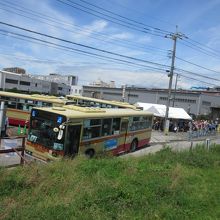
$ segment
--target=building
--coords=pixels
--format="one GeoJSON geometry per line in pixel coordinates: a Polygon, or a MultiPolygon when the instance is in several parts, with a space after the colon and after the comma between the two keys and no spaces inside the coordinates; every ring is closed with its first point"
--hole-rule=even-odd
{"type": "Polygon", "coordinates": [[[51,73],[48,75],[35,75],[36,78],[52,82],[56,82],[57,84],[57,82],[65,84],[71,86],[77,85],[78,81],[78,77],[73,75],[66,75],[55,73],[51,73]]]}
{"type": "Polygon", "coordinates": [[[115,88],[116,86],[115,85],[115,81],[110,81],[110,83],[105,82],[100,79],[98,79],[98,80],[90,84],[92,86],[102,87],[106,87],[115,88]]]}
{"type": "Polygon", "coordinates": [[[53,88],[52,89],[51,94],[57,94],[61,95],[68,94],[78,94],[82,95],[82,88],[78,86],[77,87],[78,81],[78,77],[73,75],[66,75],[55,73],[51,73],[48,75],[39,75],[35,76],[36,78],[47,81],[51,82],[53,88]],[[59,86],[57,85],[56,87],[56,85],[59,81],[59,86]]]}
{"type": "Polygon", "coordinates": [[[18,67],[11,67],[9,68],[3,68],[3,71],[15,73],[22,74],[26,74],[26,70],[22,68],[18,67]]]}
{"type": "Polygon", "coordinates": [[[83,86],[77,85],[73,86],[71,86],[71,89],[70,94],[73,95],[78,95],[82,96],[83,92],[83,86]]]}
{"type": "Polygon", "coordinates": [[[70,94],[70,92],[71,86],[65,84],[61,82],[53,82],[37,78],[32,75],[29,75],[25,73],[17,73],[0,70],[0,89],[3,90],[13,90],[11,89],[18,90],[24,92],[35,92],[45,94],[60,95],[64,96],[65,95],[70,94]]]}
{"type": "MultiPolygon", "coordinates": [[[[125,101],[133,104],[137,102],[142,102],[160,104],[167,104],[168,90],[166,89],[154,89],[131,87],[126,87],[123,95],[123,88],[114,88],[95,86],[83,86],[83,95],[89,97],[99,98],[108,100],[125,101]]],[[[187,113],[198,116],[199,115],[209,115],[214,108],[220,108],[220,91],[203,91],[181,90],[177,90],[175,94],[172,90],[172,99],[169,106],[184,108],[187,113]]]]}

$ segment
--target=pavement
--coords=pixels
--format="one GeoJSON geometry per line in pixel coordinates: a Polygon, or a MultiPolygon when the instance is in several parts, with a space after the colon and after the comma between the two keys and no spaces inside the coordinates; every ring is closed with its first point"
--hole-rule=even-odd
{"type": "Polygon", "coordinates": [[[203,144],[207,147],[213,144],[220,144],[220,133],[215,133],[215,135],[211,134],[211,135],[202,136],[189,140],[189,134],[186,132],[173,133],[171,132],[167,135],[166,136],[163,132],[153,131],[150,143],[150,146],[141,149],[131,153],[123,155],[124,157],[135,156],[133,157],[138,157],[144,155],[155,153],[155,152],[159,151],[165,147],[168,146],[173,150],[177,151],[188,150],[194,147],[199,144],[203,144]]]}

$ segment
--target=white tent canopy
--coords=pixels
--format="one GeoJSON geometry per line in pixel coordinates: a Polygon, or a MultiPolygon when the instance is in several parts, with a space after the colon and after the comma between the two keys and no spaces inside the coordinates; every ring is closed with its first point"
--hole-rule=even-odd
{"type": "MultiPolygon", "coordinates": [[[[144,103],[138,102],[135,105],[144,109],[142,110],[146,110],[154,114],[154,116],[161,117],[165,117],[166,110],[166,106],[161,104],[144,103]]],[[[192,120],[192,119],[188,114],[183,108],[169,107],[169,114],[168,118],[175,119],[179,119],[192,120]]]]}

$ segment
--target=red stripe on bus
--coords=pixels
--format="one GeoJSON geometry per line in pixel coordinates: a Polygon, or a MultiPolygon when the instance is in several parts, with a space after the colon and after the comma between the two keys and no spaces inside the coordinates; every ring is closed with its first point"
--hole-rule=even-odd
{"type": "MultiPolygon", "coordinates": [[[[116,148],[112,150],[112,153],[113,155],[117,155],[123,152],[127,152],[130,151],[131,143],[126,143],[128,144],[124,144],[120,145],[116,148]]],[[[140,148],[148,144],[149,144],[150,140],[150,138],[146,138],[148,139],[139,140],[138,143],[138,147],[136,148],[140,148]]]]}

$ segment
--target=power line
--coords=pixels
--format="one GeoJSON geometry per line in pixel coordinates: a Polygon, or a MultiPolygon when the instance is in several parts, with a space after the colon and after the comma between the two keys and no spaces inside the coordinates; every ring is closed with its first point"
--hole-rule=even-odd
{"type": "MultiPolygon", "coordinates": [[[[10,6],[3,4],[4,6],[9,7],[11,8],[9,9],[1,8],[0,6],[0,10],[1,9],[10,13],[16,14],[23,17],[36,21],[36,20],[48,25],[58,28],[75,33],[78,33],[75,31],[73,31],[63,27],[63,23],[65,25],[67,24],[65,22],[59,22],[58,20],[54,20],[52,17],[45,15],[41,13],[35,12],[26,8],[19,6],[20,7],[26,9],[24,10],[17,8],[16,8],[11,5],[10,6]],[[28,15],[21,14],[15,11],[11,11],[10,9],[18,10],[24,13],[30,14],[34,16],[37,16],[37,19],[32,17],[26,16],[28,15]],[[57,24],[62,24],[62,26],[57,26],[50,23],[39,20],[39,18],[48,21],[50,21],[57,24]]],[[[162,52],[166,53],[167,51],[163,49],[157,47],[149,46],[150,45],[146,46],[145,45],[141,47],[141,46],[134,45],[130,45],[126,43],[124,42],[128,42],[133,44],[134,42],[127,40],[126,41],[124,40],[117,39],[117,43],[109,42],[109,40],[110,39],[106,39],[106,35],[109,38],[109,35],[105,34],[92,33],[95,35],[104,37],[104,40],[102,37],[101,39],[93,36],[86,36],[97,40],[101,40],[114,45],[126,46],[127,47],[129,45],[129,47],[135,48],[143,50],[144,49],[145,54],[146,52],[147,47],[148,48],[152,50],[159,50],[154,52],[162,53],[162,52]]],[[[82,28],[77,25],[74,25],[67,23],[68,26],[71,26],[70,25],[79,30],[87,33],[91,33],[89,29],[82,28]]]]}
{"type": "Polygon", "coordinates": [[[155,20],[168,24],[173,27],[177,24],[174,24],[173,22],[173,24],[167,21],[160,19],[157,17],[152,16],[148,15],[145,14],[147,13],[140,12],[140,11],[133,8],[130,8],[124,5],[120,2],[118,1],[106,0],[107,3],[110,3],[110,5],[116,5],[116,4],[122,8],[125,8],[127,10],[132,11],[132,15],[134,11],[134,13],[135,13],[139,15],[140,17],[140,13],[141,14],[150,18],[154,20],[155,20]]]}
{"type": "Polygon", "coordinates": [[[220,54],[220,51],[210,47],[199,42],[190,38],[188,38],[188,40],[194,42],[194,43],[199,45],[205,48],[209,48],[208,49],[213,51],[219,54],[220,54]]]}
{"type": "Polygon", "coordinates": [[[220,54],[217,53],[213,51],[210,51],[210,50],[203,47],[199,46],[192,42],[186,41],[187,43],[201,50],[201,51],[205,51],[206,52],[214,55],[215,56],[219,56],[220,54]]]}
{"type": "Polygon", "coordinates": [[[56,37],[46,34],[31,30],[32,29],[23,28],[16,25],[13,25],[8,23],[2,22],[0,20],[0,24],[11,27],[17,29],[22,30],[26,32],[32,33],[49,38],[53,39],[67,43],[82,47],[89,49],[90,49],[104,53],[110,54],[116,56],[122,57],[124,58],[133,60],[150,64],[164,67],[168,67],[167,66],[157,63],[154,62],[141,59],[128,56],[124,55],[109,51],[101,49],[86,45],[79,43],[74,42],[69,40],[67,40],[60,38],[56,37]]]}
{"type": "Polygon", "coordinates": [[[185,42],[179,42],[182,44],[196,51],[204,54],[217,59],[220,59],[220,56],[217,55],[203,49],[199,47],[193,45],[193,44],[189,42],[183,43],[185,42]],[[188,43],[192,45],[185,44],[188,43]]]}
{"type": "Polygon", "coordinates": [[[182,74],[178,73],[178,75],[182,76],[182,77],[190,79],[196,81],[209,85],[215,86],[217,87],[220,85],[218,85],[204,81],[200,80],[197,79],[192,77],[186,76],[182,74]]]}
{"type": "MultiPolygon", "coordinates": [[[[141,66],[146,68],[144,69],[151,70],[157,70],[159,72],[164,73],[165,71],[165,69],[163,69],[155,68],[144,65],[138,64],[123,60],[121,60],[109,57],[103,56],[105,57],[101,56],[100,55],[99,59],[106,60],[110,61],[109,60],[115,64],[115,61],[120,64],[125,64],[129,66],[134,66],[139,67],[141,66]]],[[[57,49],[61,49],[65,51],[68,49],[76,50],[73,48],[68,47],[53,43],[45,41],[40,39],[33,39],[38,40],[41,42],[41,41],[46,42],[49,44],[51,44],[56,45],[61,47],[62,48],[54,47],[57,49]]],[[[195,81],[201,82],[207,84],[217,86],[216,84],[210,83],[203,81],[190,77],[183,75],[185,74],[179,73],[178,74],[184,77],[189,79],[193,79],[195,81]]],[[[49,61],[50,63],[53,62],[57,62],[57,60],[40,60],[35,58],[33,61],[37,60],[38,61],[44,61],[42,62],[49,61]]],[[[84,53],[86,51],[81,51],[80,49],[80,53],[81,52],[84,52],[81,54],[89,56],[93,55],[98,56],[97,54],[84,53]]],[[[52,45],[42,44],[50,47],[52,45]]],[[[77,49],[74,53],[77,51],[78,51],[77,53],[79,53],[79,51],[77,49]]],[[[27,37],[32,39],[32,37],[26,36],[27,37]]],[[[16,33],[11,33],[10,31],[10,34],[15,34],[16,33]]],[[[8,54],[7,54],[8,56],[10,55],[8,54]]],[[[20,57],[19,55],[18,59],[20,57]]],[[[9,36],[12,37],[11,35],[9,36]]],[[[0,31],[2,31],[1,29],[0,31]]],[[[0,34],[2,34],[1,32],[0,34]]],[[[19,33],[18,35],[20,35],[19,33]]],[[[15,38],[17,38],[16,36],[15,38]]],[[[33,42],[32,40],[31,42],[33,42]]]]}
{"type": "MultiPolygon", "coordinates": [[[[94,13],[89,11],[83,8],[86,8],[84,7],[80,8],[76,6],[72,5],[73,4],[78,4],[76,3],[72,3],[70,4],[61,0],[55,0],[61,3],[76,9],[81,11],[92,15],[99,18],[109,21],[113,23],[127,28],[130,29],[141,32],[146,34],[150,34],[155,36],[164,37],[164,36],[161,32],[161,34],[152,33],[151,30],[146,30],[141,28],[141,29],[132,26],[135,26],[127,23],[129,22],[127,22],[120,23],[121,21],[118,22],[119,19],[113,18],[117,21],[111,20],[113,19],[106,18],[102,16],[95,14],[94,13]]],[[[98,14],[104,14],[102,13],[98,12],[100,13],[98,14]]],[[[106,16],[109,17],[111,16],[106,16]]],[[[93,9],[92,11],[94,11],[93,9]]]]}
{"type": "MultiPolygon", "coordinates": [[[[71,0],[65,0],[67,1],[78,6],[91,11],[102,15],[103,16],[110,18],[123,23],[127,25],[134,26],[134,24],[127,21],[122,20],[112,16],[96,10],[86,6],[84,6],[71,0]]],[[[166,34],[171,32],[165,31],[163,31],[156,28],[153,28],[153,30],[159,34],[166,34]]],[[[149,27],[145,28],[142,26],[136,24],[135,27],[143,29],[147,31],[152,31],[152,27],[151,26],[149,30],[149,27]]],[[[117,16],[121,18],[122,17],[123,17],[124,20],[126,18],[124,17],[120,15],[117,14],[117,16]]],[[[60,2],[62,1],[60,0],[56,0],[60,2]]],[[[116,14],[112,12],[111,12],[111,14],[116,14]]],[[[131,20],[127,18],[126,20],[130,20],[129,21],[131,20]]],[[[133,20],[132,22],[134,22],[133,20]]],[[[112,20],[111,21],[112,23],[112,20]]]]}
{"type": "MultiPolygon", "coordinates": [[[[149,28],[154,29],[154,30],[162,32],[168,34],[166,33],[170,33],[171,32],[162,29],[151,26],[135,20],[121,15],[106,9],[102,7],[96,5],[84,0],[79,0],[82,2],[88,5],[92,6],[96,8],[101,9],[101,10],[114,15],[116,16],[132,22],[134,23],[148,28],[147,30],[149,30],[149,28]]],[[[69,0],[69,2],[74,2],[70,0],[69,0]]]]}
{"type": "Polygon", "coordinates": [[[63,49],[72,51],[83,54],[88,56],[92,56],[99,57],[99,59],[105,59],[111,60],[115,62],[115,61],[126,64],[127,65],[134,65],[140,67],[148,68],[150,70],[165,71],[165,69],[158,68],[150,66],[139,64],[129,61],[115,58],[107,56],[94,53],[78,49],[62,45],[54,43],[40,39],[37,38],[24,35],[12,32],[4,31],[5,30],[0,30],[0,31],[7,32],[11,34],[26,38],[34,40],[41,42],[42,42],[46,45],[47,44],[52,45],[53,48],[54,46],[59,48],[60,46],[63,49]]]}
{"type": "Polygon", "coordinates": [[[192,76],[192,74],[200,77],[212,80],[216,81],[220,81],[219,79],[207,76],[197,73],[185,70],[178,68],[174,68],[178,71],[179,71],[183,72],[187,74],[191,74],[192,76]]]}
{"type": "Polygon", "coordinates": [[[190,64],[198,67],[206,70],[220,74],[220,72],[210,69],[205,67],[191,62],[178,57],[175,58],[177,59],[190,64]]]}

